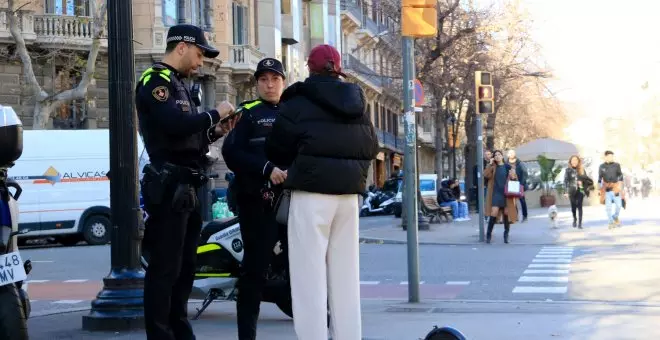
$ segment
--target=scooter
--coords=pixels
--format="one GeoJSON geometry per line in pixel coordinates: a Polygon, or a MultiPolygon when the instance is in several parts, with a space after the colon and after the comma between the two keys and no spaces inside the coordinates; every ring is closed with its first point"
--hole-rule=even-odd
{"type": "Polygon", "coordinates": [[[28,340],[27,322],[31,309],[29,298],[23,287],[23,283],[31,270],[31,264],[30,260],[23,261],[18,249],[16,236],[25,232],[18,232],[18,219],[19,213],[17,201],[22,193],[22,189],[18,183],[8,178],[8,170],[22,154],[22,125],[16,113],[9,107],[0,106],[0,339],[7,340],[28,340]]]}
{"type": "MultiPolygon", "coordinates": [[[[190,299],[203,299],[202,305],[193,318],[195,321],[214,300],[236,301],[238,292],[237,285],[243,257],[243,245],[238,216],[224,219],[211,221],[203,225],[197,250],[197,263],[194,283],[190,299]]],[[[289,317],[293,317],[288,268],[288,259],[286,251],[286,241],[282,239],[275,244],[273,260],[266,277],[267,281],[262,301],[275,303],[281,311],[289,317]]],[[[144,269],[148,269],[149,255],[147,251],[143,250],[141,262],[144,269]]]]}
{"type": "Polygon", "coordinates": [[[388,215],[394,213],[394,208],[395,196],[381,191],[372,192],[371,190],[366,193],[360,212],[361,217],[379,214],[383,214],[388,215]]]}

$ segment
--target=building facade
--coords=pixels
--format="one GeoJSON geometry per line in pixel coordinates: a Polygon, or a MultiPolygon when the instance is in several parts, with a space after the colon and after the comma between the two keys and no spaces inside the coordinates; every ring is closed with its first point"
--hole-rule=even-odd
{"type": "MultiPolygon", "coordinates": [[[[374,0],[341,0],[341,44],[343,67],[349,77],[349,81],[359,84],[365,91],[371,119],[376,129],[379,141],[380,150],[369,174],[368,183],[381,187],[386,179],[403,169],[403,155],[405,146],[404,127],[402,119],[402,83],[400,70],[401,60],[401,49],[400,40],[393,37],[400,31],[394,19],[381,7],[379,2],[374,0]]],[[[435,156],[433,120],[430,114],[431,110],[425,107],[424,112],[418,114],[418,173],[433,173],[435,156]]]]}
{"type": "MultiPolygon", "coordinates": [[[[331,1],[273,0],[133,0],[133,19],[136,78],[151,65],[163,57],[168,28],[181,22],[202,26],[209,42],[221,51],[217,59],[206,59],[198,74],[189,81],[201,84],[203,92],[201,110],[213,109],[223,99],[236,104],[256,96],[253,75],[259,60],[267,56],[281,59],[285,66],[289,84],[307,77],[305,62],[310,47],[320,43],[328,43],[338,47],[340,39],[339,22],[340,4],[331,1]]],[[[84,61],[92,43],[92,26],[95,2],[88,0],[43,0],[27,3],[18,13],[19,28],[30,52],[36,80],[49,95],[75,87],[81,78],[80,62],[84,61]]],[[[86,99],[57,104],[46,127],[52,129],[108,128],[107,40],[101,39],[101,52],[97,59],[95,75],[88,88],[86,99]]],[[[7,1],[0,0],[0,104],[13,106],[20,115],[26,128],[32,127],[34,101],[25,84],[22,63],[13,54],[15,43],[10,33],[8,18],[9,13],[7,1]]],[[[219,141],[211,147],[211,154],[219,159],[214,169],[220,176],[217,186],[226,185],[222,179],[227,170],[219,149],[223,141],[219,141]]]]}

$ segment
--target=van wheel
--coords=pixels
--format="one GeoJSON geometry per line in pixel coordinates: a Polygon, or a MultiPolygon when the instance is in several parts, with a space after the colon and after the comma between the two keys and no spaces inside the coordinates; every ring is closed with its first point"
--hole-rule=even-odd
{"type": "Polygon", "coordinates": [[[83,237],[86,242],[91,245],[101,245],[106,244],[110,241],[111,223],[108,217],[101,215],[94,215],[86,218],[83,228],[83,237]]]}

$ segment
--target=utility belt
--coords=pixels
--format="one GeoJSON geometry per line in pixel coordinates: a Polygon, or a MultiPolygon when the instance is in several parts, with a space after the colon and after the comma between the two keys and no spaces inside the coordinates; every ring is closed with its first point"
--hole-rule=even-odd
{"type": "Polygon", "coordinates": [[[202,172],[198,170],[169,163],[165,163],[160,165],[149,164],[145,165],[142,171],[144,175],[141,181],[142,194],[147,211],[163,204],[171,203],[171,208],[178,212],[191,211],[195,209],[199,203],[197,200],[196,189],[204,185],[208,180],[208,176],[202,172]],[[168,192],[175,191],[170,202],[165,202],[168,192]]]}

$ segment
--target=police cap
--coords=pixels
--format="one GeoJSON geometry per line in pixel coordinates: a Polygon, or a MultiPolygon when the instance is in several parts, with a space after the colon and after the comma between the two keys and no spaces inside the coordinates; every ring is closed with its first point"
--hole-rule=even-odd
{"type": "Polygon", "coordinates": [[[183,42],[193,44],[202,49],[204,57],[211,58],[215,58],[219,55],[219,51],[215,48],[209,45],[201,28],[190,24],[180,24],[171,27],[168,31],[166,42],[168,44],[174,42],[183,42]]]}
{"type": "Polygon", "coordinates": [[[279,60],[272,58],[265,58],[260,61],[254,74],[254,77],[257,78],[263,73],[268,71],[276,73],[280,75],[285,79],[286,77],[284,73],[284,69],[282,64],[279,60]]]}

